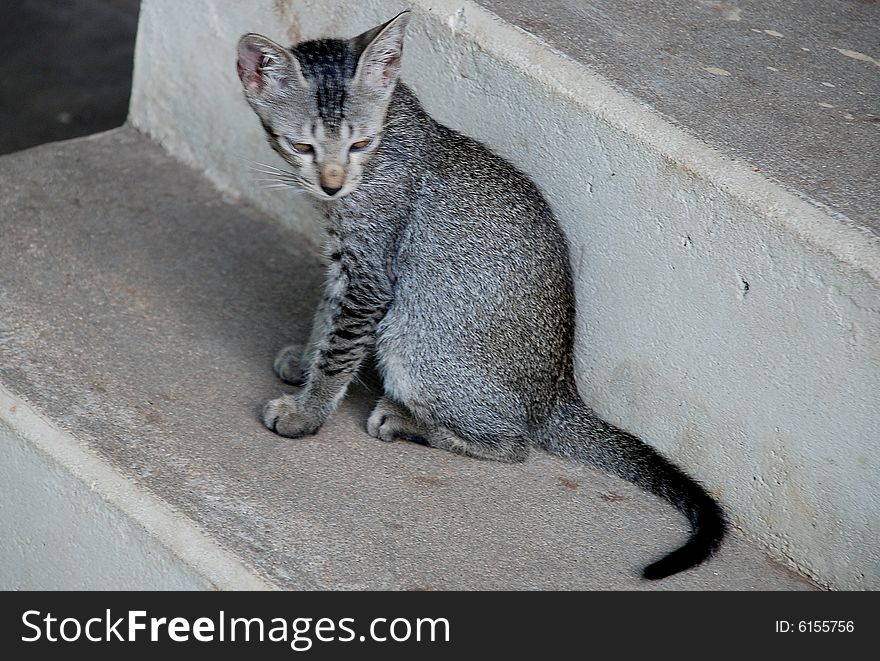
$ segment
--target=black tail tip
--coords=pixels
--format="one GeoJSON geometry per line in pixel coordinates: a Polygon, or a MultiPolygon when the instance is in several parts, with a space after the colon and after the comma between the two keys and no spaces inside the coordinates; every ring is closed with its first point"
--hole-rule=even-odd
{"type": "Polygon", "coordinates": [[[720,506],[713,502],[711,507],[705,508],[698,526],[687,543],[666,556],[644,568],[642,572],[642,578],[649,580],[659,580],[699,565],[714,555],[727,531],[727,523],[720,506]]]}
{"type": "Polygon", "coordinates": [[[690,548],[686,545],[644,568],[642,572],[642,578],[649,580],[660,580],[699,565],[713,555],[714,549],[705,547],[699,548],[690,548]]]}
{"type": "Polygon", "coordinates": [[[645,567],[642,572],[642,578],[653,581],[663,579],[680,572],[695,565],[692,564],[684,564],[668,562],[668,556],[660,560],[645,567]]]}

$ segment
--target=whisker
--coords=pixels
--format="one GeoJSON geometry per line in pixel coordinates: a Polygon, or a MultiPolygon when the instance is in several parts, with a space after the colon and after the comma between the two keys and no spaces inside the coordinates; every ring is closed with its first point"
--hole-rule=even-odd
{"type": "Polygon", "coordinates": [[[258,184],[266,184],[259,187],[264,190],[292,190],[296,193],[300,194],[306,192],[301,188],[307,185],[306,179],[302,176],[290,171],[265,163],[259,162],[243,156],[239,156],[240,159],[248,163],[248,168],[256,174],[265,175],[265,177],[255,178],[254,182],[258,184]]]}
{"type": "Polygon", "coordinates": [[[251,165],[255,165],[269,167],[273,168],[277,166],[275,166],[258,161],[245,157],[238,156],[240,159],[251,165]]]}
{"type": "Polygon", "coordinates": [[[247,159],[243,159],[249,163],[249,169],[261,172],[268,172],[282,174],[293,174],[288,170],[272,165],[247,159]]]}
{"type": "Polygon", "coordinates": [[[292,191],[296,194],[303,194],[307,192],[300,188],[295,186],[283,185],[269,185],[260,187],[264,190],[292,191]]]}
{"type": "Polygon", "coordinates": [[[248,166],[250,170],[254,170],[261,171],[261,170],[282,172],[285,170],[264,164],[255,164],[248,166]]]}
{"type": "Polygon", "coordinates": [[[260,170],[254,169],[253,172],[272,176],[297,177],[298,175],[290,172],[286,172],[266,170],[260,170]]]}

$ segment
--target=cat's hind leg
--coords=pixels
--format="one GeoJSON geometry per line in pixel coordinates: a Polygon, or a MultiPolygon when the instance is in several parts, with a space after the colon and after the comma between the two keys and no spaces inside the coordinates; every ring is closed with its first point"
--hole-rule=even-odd
{"type": "Polygon", "coordinates": [[[467,456],[509,463],[520,463],[528,457],[529,445],[526,439],[518,435],[490,434],[477,434],[466,431],[458,435],[444,426],[428,424],[415,419],[408,409],[384,396],[376,405],[368,420],[367,431],[373,436],[387,442],[398,440],[403,440],[417,443],[467,456]]]}
{"type": "Polygon", "coordinates": [[[387,442],[402,440],[428,445],[427,437],[431,430],[423,425],[418,424],[407,409],[403,406],[386,397],[382,397],[374,407],[367,421],[367,431],[371,436],[387,442]]]}
{"type": "Polygon", "coordinates": [[[508,463],[521,463],[527,459],[529,452],[529,443],[525,438],[516,435],[510,436],[499,434],[478,434],[468,431],[457,434],[445,427],[440,426],[434,429],[428,438],[428,444],[432,447],[471,457],[508,463]]]}

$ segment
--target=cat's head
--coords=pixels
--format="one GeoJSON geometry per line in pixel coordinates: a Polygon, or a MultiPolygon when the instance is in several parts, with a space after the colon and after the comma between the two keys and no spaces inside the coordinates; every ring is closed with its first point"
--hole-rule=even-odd
{"type": "Polygon", "coordinates": [[[295,169],[297,185],[322,200],[337,199],[355,190],[361,181],[364,167],[379,145],[387,107],[399,76],[403,41],[410,13],[404,12],[393,19],[350,40],[326,39],[304,42],[287,49],[258,34],[247,34],[239,40],[237,69],[248,101],[261,120],[271,146],[295,169]]]}

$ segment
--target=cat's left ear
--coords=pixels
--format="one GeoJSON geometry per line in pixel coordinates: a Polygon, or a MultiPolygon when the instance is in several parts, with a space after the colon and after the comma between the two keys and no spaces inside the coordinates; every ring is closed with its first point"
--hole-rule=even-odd
{"type": "Polygon", "coordinates": [[[368,88],[386,95],[390,93],[396,83],[399,76],[404,37],[411,13],[407,9],[386,23],[370,30],[354,38],[351,42],[354,52],[360,54],[355,76],[355,80],[368,88]]]}
{"type": "Polygon", "coordinates": [[[286,49],[266,37],[252,33],[243,36],[238,43],[237,54],[237,71],[245,90],[250,97],[259,97],[276,92],[292,83],[305,85],[301,71],[293,55],[286,49]]]}

